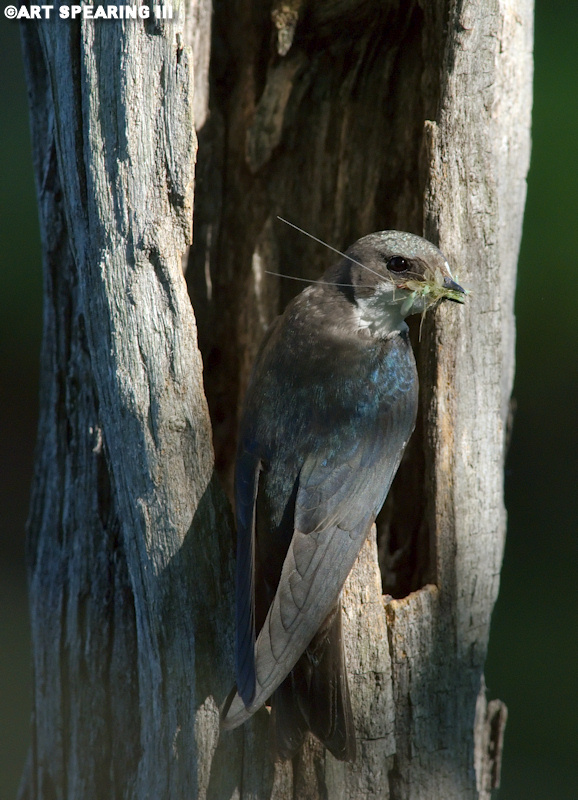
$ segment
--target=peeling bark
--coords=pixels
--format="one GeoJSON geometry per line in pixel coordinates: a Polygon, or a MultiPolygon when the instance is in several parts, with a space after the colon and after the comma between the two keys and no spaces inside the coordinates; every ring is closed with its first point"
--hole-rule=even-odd
{"type": "Polygon", "coordinates": [[[175,21],[26,23],[22,29],[30,98],[33,147],[43,249],[45,298],[39,438],[28,534],[34,677],[32,746],[20,794],[21,798],[328,798],[489,799],[499,780],[506,710],[499,700],[486,701],[483,669],[504,544],[503,457],[514,362],[513,296],[529,154],[532,0],[472,0],[375,4],[367,0],[218,3],[194,0],[175,21]],[[273,764],[270,755],[266,708],[242,728],[219,737],[218,710],[233,682],[233,522],[227,501],[239,407],[257,345],[271,320],[300,287],[267,272],[317,278],[332,254],[275,220],[278,213],[341,249],[372,229],[397,228],[424,234],[439,245],[471,295],[465,307],[439,308],[414,334],[420,372],[421,412],[414,436],[380,519],[344,588],[344,626],[359,753],[356,765],[339,764],[312,739],[292,763],[273,764]],[[190,243],[196,145],[193,106],[199,140],[194,219],[195,235],[187,274],[195,315],[188,298],[180,262],[190,243]]]}

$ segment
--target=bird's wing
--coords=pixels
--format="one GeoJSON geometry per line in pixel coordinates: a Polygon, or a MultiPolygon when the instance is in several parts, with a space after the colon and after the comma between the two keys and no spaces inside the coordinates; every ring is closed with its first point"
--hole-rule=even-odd
{"type": "Polygon", "coordinates": [[[256,681],[255,668],[255,590],[254,583],[255,561],[255,507],[259,481],[260,461],[258,456],[244,450],[237,459],[235,493],[236,497],[237,539],[236,583],[236,647],[235,651],[236,663],[237,689],[244,702],[248,705],[254,698],[256,681]]]}
{"type": "Polygon", "coordinates": [[[254,697],[246,706],[240,691],[226,710],[222,727],[233,728],[241,724],[263,704],[289,673],[335,604],[373,521],[386,496],[414,424],[415,405],[402,400],[381,417],[379,425],[361,436],[358,425],[337,434],[321,453],[306,458],[300,473],[294,516],[295,529],[283,567],[277,591],[256,644],[254,697]]]}

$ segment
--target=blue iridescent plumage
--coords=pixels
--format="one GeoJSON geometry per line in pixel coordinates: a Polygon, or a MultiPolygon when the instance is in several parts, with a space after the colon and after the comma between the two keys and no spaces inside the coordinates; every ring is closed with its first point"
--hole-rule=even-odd
{"type": "Polygon", "coordinates": [[[355,739],[341,634],[340,591],[389,489],[415,423],[418,385],[415,363],[402,314],[424,310],[426,304],[415,289],[416,282],[450,280],[446,260],[436,247],[417,236],[385,231],[360,239],[324,277],[324,282],[313,285],[297,296],[271,327],[257,357],[244,405],[236,464],[237,570],[236,668],[237,686],[223,712],[223,727],[237,727],[271,697],[276,755],[286,759],[295,753],[310,729],[338,759],[354,760],[355,739]],[[412,280],[413,300],[403,282],[412,280]]]}

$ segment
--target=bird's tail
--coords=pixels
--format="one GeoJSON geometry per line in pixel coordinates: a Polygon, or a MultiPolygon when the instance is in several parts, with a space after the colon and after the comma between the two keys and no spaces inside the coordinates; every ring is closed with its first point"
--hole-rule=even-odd
{"type": "Polygon", "coordinates": [[[342,635],[342,622],[341,601],[337,602],[307,649],[284,681],[275,692],[272,699],[272,723],[274,730],[273,745],[276,757],[283,759],[292,758],[302,745],[307,731],[311,731],[337,759],[351,762],[355,760],[355,732],[349,692],[342,635]]]}

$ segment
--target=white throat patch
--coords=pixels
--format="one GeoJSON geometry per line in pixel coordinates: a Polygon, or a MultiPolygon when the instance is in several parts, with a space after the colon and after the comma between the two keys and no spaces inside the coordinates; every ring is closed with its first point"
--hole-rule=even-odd
{"type": "Polygon", "coordinates": [[[377,338],[388,338],[399,332],[407,329],[402,309],[409,294],[402,290],[395,290],[389,285],[384,285],[383,289],[377,289],[373,296],[365,298],[356,298],[357,307],[356,312],[358,327],[367,331],[377,338]]]}

